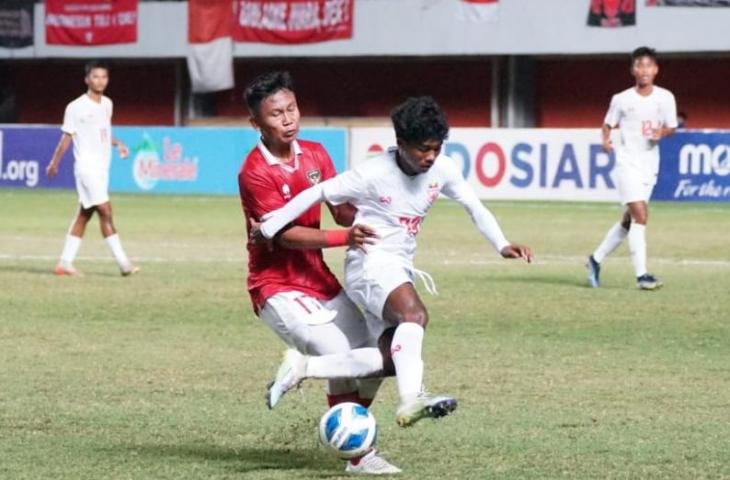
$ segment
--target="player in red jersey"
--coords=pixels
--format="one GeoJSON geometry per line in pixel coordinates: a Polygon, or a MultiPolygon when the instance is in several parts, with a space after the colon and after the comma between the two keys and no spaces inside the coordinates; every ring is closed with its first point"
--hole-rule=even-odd
{"type": "MultiPolygon", "coordinates": [[[[381,382],[382,368],[373,369],[373,359],[382,359],[381,354],[361,312],[348,297],[323,260],[321,248],[345,246],[364,248],[375,240],[374,230],[362,225],[351,226],[355,210],[349,205],[335,206],[327,204],[336,222],[348,229],[320,231],[320,207],[314,207],[299,217],[269,245],[248,244],[249,264],[248,289],[256,313],[288,346],[308,356],[308,374],[320,378],[328,378],[328,404],[333,405],[347,400],[369,406],[381,382]],[[364,358],[361,371],[353,372],[352,365],[360,358],[364,358]],[[338,358],[348,365],[344,375],[337,361],[331,361],[338,358]],[[328,355],[328,361],[317,362],[320,355],[328,355]]],[[[300,115],[290,75],[285,72],[271,72],[254,79],[245,90],[244,97],[251,116],[251,124],[262,134],[258,144],[246,157],[238,177],[241,200],[249,233],[253,222],[260,222],[264,215],[282,207],[302,190],[337,175],[328,153],[319,143],[298,140],[300,115]]],[[[396,473],[401,472],[373,450],[361,458],[348,461],[347,472],[371,474],[396,473]]],[[[266,403],[273,409],[281,395],[281,391],[269,388],[266,403]]]]}

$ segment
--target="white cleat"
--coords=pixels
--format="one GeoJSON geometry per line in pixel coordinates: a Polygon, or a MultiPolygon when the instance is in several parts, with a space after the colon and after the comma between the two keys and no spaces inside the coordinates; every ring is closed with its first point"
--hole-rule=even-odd
{"type": "Polygon", "coordinates": [[[458,403],[455,398],[443,395],[434,395],[423,392],[412,399],[402,402],[398,408],[396,414],[396,421],[399,426],[404,427],[411,426],[423,418],[438,418],[451,414],[457,407],[458,403]]]}
{"type": "Polygon", "coordinates": [[[283,395],[300,384],[305,376],[307,357],[294,349],[289,349],[284,354],[284,360],[278,369],[274,380],[268,387],[266,397],[267,407],[272,410],[280,400],[283,395]]]}
{"type": "Polygon", "coordinates": [[[352,474],[373,475],[389,475],[401,473],[401,469],[393,465],[381,456],[375,448],[358,460],[360,461],[356,464],[350,459],[347,463],[345,471],[352,474]]]}

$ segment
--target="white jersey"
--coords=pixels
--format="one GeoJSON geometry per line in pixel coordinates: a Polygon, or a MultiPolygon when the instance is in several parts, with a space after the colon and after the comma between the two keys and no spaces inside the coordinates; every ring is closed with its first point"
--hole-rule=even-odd
{"type": "Polygon", "coordinates": [[[650,139],[654,130],[662,127],[671,128],[677,128],[676,107],[675,98],[669,90],[655,85],[648,96],[641,96],[633,86],[613,96],[604,123],[612,127],[618,126],[620,131],[620,141],[615,147],[617,168],[630,169],[644,176],[653,178],[657,175],[659,167],[659,151],[658,144],[650,139]]]}
{"type": "Polygon", "coordinates": [[[62,131],[73,136],[73,150],[75,159],[74,168],[75,175],[103,175],[108,174],[111,161],[111,120],[113,107],[112,102],[108,97],[102,95],[101,102],[98,103],[91,99],[88,94],[84,94],[68,104],[65,111],[62,131]]]}
{"type": "MultiPolygon", "coordinates": [[[[348,202],[357,207],[355,223],[367,225],[375,229],[379,237],[376,244],[368,246],[368,256],[375,256],[379,252],[395,255],[411,266],[416,248],[416,237],[428,212],[441,193],[465,206],[482,233],[500,250],[508,244],[494,218],[483,206],[461,174],[453,160],[445,155],[439,155],[430,169],[425,173],[412,176],[404,174],[396,163],[394,148],[385,153],[362,163],[357,167],[321,184],[324,198],[334,205],[348,202]]],[[[360,254],[360,249],[351,249],[349,254],[360,254]]]]}

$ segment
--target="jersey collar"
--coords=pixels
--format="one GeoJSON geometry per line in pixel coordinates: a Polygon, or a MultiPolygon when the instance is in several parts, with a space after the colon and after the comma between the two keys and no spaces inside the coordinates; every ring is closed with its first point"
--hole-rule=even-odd
{"type": "Polygon", "coordinates": [[[257,147],[265,159],[268,165],[273,166],[277,165],[290,172],[298,170],[299,166],[299,156],[303,153],[297,141],[296,140],[292,141],[292,147],[294,154],[294,165],[292,166],[281,162],[270,152],[261,139],[258,139],[257,147]]]}

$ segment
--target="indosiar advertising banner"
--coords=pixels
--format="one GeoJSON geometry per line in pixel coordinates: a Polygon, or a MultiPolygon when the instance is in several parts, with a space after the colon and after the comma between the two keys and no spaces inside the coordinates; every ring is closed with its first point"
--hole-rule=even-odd
{"type": "MultiPolygon", "coordinates": [[[[508,129],[452,128],[441,152],[460,163],[462,173],[481,199],[531,200],[619,201],[612,172],[615,163],[614,155],[602,151],[600,130],[596,129],[508,129]]],[[[380,128],[359,128],[351,130],[351,160],[355,165],[395,144],[395,137],[392,129],[380,128]]]]}
{"type": "MultiPolygon", "coordinates": [[[[527,200],[611,201],[619,201],[614,176],[615,156],[602,150],[600,129],[491,129],[453,128],[441,151],[460,163],[463,175],[482,199],[527,200]]],[[[660,170],[652,199],[682,201],[730,201],[730,131],[680,131],[660,142],[660,170]]],[[[382,152],[396,143],[394,133],[390,128],[359,128],[351,130],[350,149],[351,161],[354,165],[382,152]]],[[[614,142],[618,141],[616,130],[614,142]]]]}
{"type": "MultiPolygon", "coordinates": [[[[113,136],[126,144],[131,152],[126,159],[120,159],[117,150],[113,149],[110,177],[110,192],[120,192],[176,194],[238,194],[237,176],[244,159],[257,142],[260,135],[252,128],[225,128],[113,127],[113,136]]],[[[0,187],[47,188],[75,188],[72,147],[65,154],[56,177],[49,180],[45,175],[45,169],[61,136],[60,127],[28,127],[2,126],[0,130],[0,187]]],[[[330,155],[338,172],[346,169],[346,129],[324,128],[320,129],[302,129],[300,138],[321,143],[330,155]]]]}
{"type": "Polygon", "coordinates": [[[680,131],[660,142],[661,165],[657,183],[653,193],[653,198],[659,200],[696,201],[730,201],[730,131],[680,131]]]}
{"type": "Polygon", "coordinates": [[[45,176],[45,169],[61,137],[60,127],[17,127],[4,125],[0,127],[0,187],[37,188],[75,188],[72,148],[68,150],[62,159],[56,178],[50,179],[45,176]]]}

